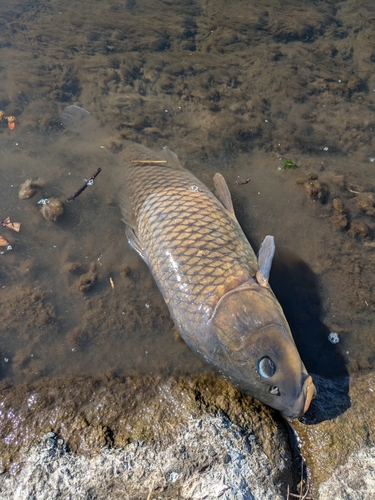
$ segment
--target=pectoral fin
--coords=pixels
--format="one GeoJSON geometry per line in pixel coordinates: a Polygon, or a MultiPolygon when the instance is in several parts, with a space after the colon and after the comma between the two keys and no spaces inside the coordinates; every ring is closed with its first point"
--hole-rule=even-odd
{"type": "Polygon", "coordinates": [[[267,287],[273,258],[275,251],[274,236],[267,235],[263,241],[260,247],[258,257],[258,263],[259,269],[256,274],[256,278],[258,282],[261,286],[267,287]]]}
{"type": "Polygon", "coordinates": [[[126,227],[125,232],[126,235],[130,246],[135,250],[146,263],[147,264],[143,251],[143,248],[141,243],[136,233],[132,228],[128,227],[126,227]]]}
{"type": "Polygon", "coordinates": [[[233,218],[235,218],[235,215],[232,201],[230,192],[226,182],[224,178],[220,173],[216,173],[213,179],[215,188],[216,189],[215,194],[219,200],[228,211],[233,218]]]}

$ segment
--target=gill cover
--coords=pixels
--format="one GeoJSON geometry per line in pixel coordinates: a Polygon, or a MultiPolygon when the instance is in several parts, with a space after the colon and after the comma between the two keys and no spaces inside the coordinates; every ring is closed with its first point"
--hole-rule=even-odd
{"type": "Polygon", "coordinates": [[[298,417],[306,411],[315,392],[314,386],[301,360],[282,309],[269,287],[260,286],[256,281],[252,280],[225,294],[218,303],[210,322],[211,334],[217,337],[217,354],[214,366],[233,384],[246,393],[291,417],[298,417]]]}

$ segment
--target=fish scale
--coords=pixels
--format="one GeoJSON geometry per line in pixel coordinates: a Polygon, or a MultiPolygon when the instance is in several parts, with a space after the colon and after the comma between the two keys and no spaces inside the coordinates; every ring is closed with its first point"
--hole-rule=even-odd
{"type": "MultiPolygon", "coordinates": [[[[167,188],[163,182],[160,190],[153,183],[151,195],[146,182],[141,191],[136,191],[138,199],[133,205],[140,211],[136,215],[138,234],[143,250],[143,254],[175,319],[179,324],[184,323],[184,330],[199,329],[201,322],[207,320],[221,296],[232,288],[248,280],[251,275],[255,275],[257,269],[255,255],[238,224],[206,187],[200,186],[198,191],[190,187],[196,185],[196,179],[188,172],[174,171],[173,182],[167,173],[169,184],[167,188]],[[182,182],[184,187],[175,188],[174,185],[182,182]]],[[[141,175],[150,180],[164,175],[164,169],[152,167],[133,167],[134,176],[141,175]]]]}

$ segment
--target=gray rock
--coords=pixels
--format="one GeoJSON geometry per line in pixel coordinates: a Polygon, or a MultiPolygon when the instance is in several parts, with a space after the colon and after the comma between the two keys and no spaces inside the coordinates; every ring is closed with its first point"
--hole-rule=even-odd
{"type": "Polygon", "coordinates": [[[281,484],[280,477],[288,474],[290,460],[279,460],[278,467],[270,466],[268,457],[261,448],[252,441],[250,448],[247,433],[224,417],[206,414],[201,418],[189,418],[176,434],[174,442],[163,444],[163,438],[158,442],[144,443],[134,442],[120,449],[103,448],[98,454],[91,456],[69,452],[57,444],[57,436],[46,438],[21,456],[22,468],[18,475],[3,475],[0,482],[0,497],[4,500],[51,500],[59,498],[82,499],[132,499],[146,498],[153,499],[177,497],[188,500],[214,499],[231,500],[275,500],[285,494],[285,484],[281,484]],[[228,462],[224,457],[230,457],[228,462]]]}
{"type": "Polygon", "coordinates": [[[375,498],[375,447],[365,447],[353,453],[345,464],[337,469],[329,479],[320,485],[319,490],[319,500],[371,500],[375,498]]]}

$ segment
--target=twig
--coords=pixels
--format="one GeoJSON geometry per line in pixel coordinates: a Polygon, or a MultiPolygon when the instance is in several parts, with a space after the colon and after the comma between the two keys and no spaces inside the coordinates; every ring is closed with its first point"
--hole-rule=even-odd
{"type": "Polygon", "coordinates": [[[349,192],[356,194],[363,194],[361,192],[353,190],[349,188],[347,188],[349,192]]]}
{"type": "Polygon", "coordinates": [[[101,170],[100,166],[90,177],[91,178],[87,179],[85,183],[72,195],[67,199],[68,202],[71,201],[75,200],[87,187],[87,186],[92,184],[93,180],[98,176],[101,170]]]}
{"type": "Polygon", "coordinates": [[[151,498],[152,492],[154,487],[155,481],[154,479],[153,481],[148,495],[147,500],[150,500],[151,498]]]}
{"type": "Polygon", "coordinates": [[[151,164],[156,164],[154,165],[161,164],[166,164],[167,162],[167,160],[131,160],[131,163],[151,164]]]}
{"type": "Polygon", "coordinates": [[[311,497],[307,497],[308,492],[309,492],[310,485],[311,484],[307,483],[307,487],[306,491],[302,496],[302,490],[300,494],[298,494],[290,493],[289,488],[289,484],[287,487],[287,500],[289,500],[289,497],[298,498],[296,499],[305,500],[313,500],[313,498],[311,497]]]}

